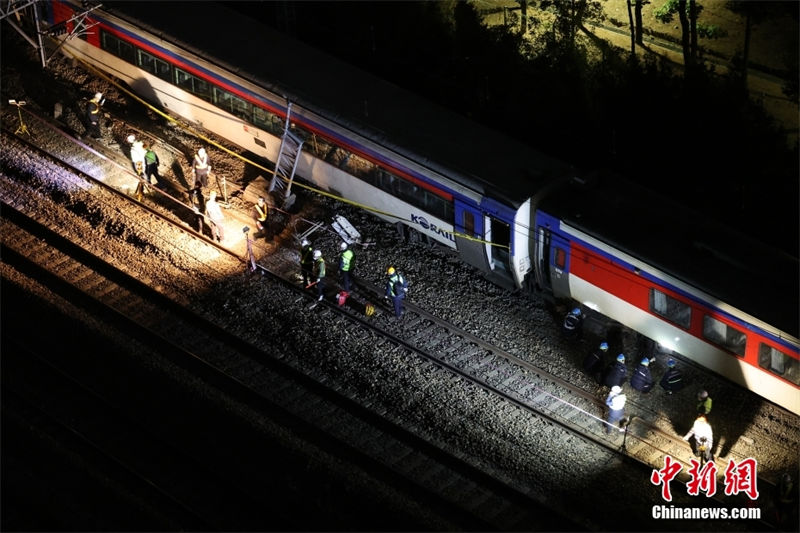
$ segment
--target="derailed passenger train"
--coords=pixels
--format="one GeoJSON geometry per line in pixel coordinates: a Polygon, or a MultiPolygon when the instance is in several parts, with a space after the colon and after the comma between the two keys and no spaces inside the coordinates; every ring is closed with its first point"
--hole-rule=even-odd
{"type": "MultiPolygon", "coordinates": [[[[63,51],[120,80],[151,103],[271,161],[277,160],[288,112],[293,134],[304,141],[295,172],[303,181],[369,209],[412,235],[450,247],[494,282],[513,289],[537,288],[556,299],[573,300],[638,332],[795,413],[800,414],[799,262],[710,223],[648,191],[612,175],[581,175],[566,164],[546,156],[284,36],[215,2],[160,3],[155,18],[148,3],[117,3],[91,10],[86,21],[89,30],[61,36],[63,51]]],[[[71,31],[84,7],[76,1],[44,2],[42,19],[71,31]]]]}

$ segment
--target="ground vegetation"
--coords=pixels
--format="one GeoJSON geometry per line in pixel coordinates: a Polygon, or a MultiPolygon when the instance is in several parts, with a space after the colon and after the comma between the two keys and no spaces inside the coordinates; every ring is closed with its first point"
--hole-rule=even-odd
{"type": "MultiPolygon", "coordinates": [[[[687,49],[693,65],[691,76],[684,76],[683,66],[655,54],[639,56],[600,37],[593,29],[598,24],[629,28],[628,13],[612,11],[608,2],[578,0],[571,2],[524,2],[525,25],[518,22],[522,9],[504,10],[505,24],[490,25],[478,2],[306,2],[276,6],[257,4],[258,16],[310,43],[408,89],[584,169],[607,169],[623,174],[716,219],[798,255],[798,150],[796,141],[787,140],[787,128],[767,112],[758,98],[743,89],[741,68],[722,69],[704,60],[703,42],[714,36],[723,43],[743,42],[718,23],[719,12],[696,7],[689,21],[686,1],[645,6],[644,28],[633,30],[657,36],[676,35],[678,45],[685,28],[658,21],[657,9],[666,23],[670,13],[687,16],[687,49]],[[786,229],[779,232],[763,231],[764,225],[786,229]]],[[[759,27],[764,31],[776,18],[797,17],[785,7],[768,12],[759,9],[759,27]]],[[[797,63],[796,51],[771,73],[784,76],[786,88],[792,89],[791,74],[797,63]]],[[[728,58],[746,64],[748,58],[733,50],[728,58]]]]}

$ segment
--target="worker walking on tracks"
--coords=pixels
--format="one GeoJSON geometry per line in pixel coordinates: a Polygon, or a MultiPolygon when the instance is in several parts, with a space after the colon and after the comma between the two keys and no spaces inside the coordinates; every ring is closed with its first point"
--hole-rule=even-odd
{"type": "Polygon", "coordinates": [[[206,203],[201,187],[197,184],[190,192],[190,200],[196,222],[197,231],[202,235],[204,232],[204,214],[206,211],[206,203]]]}
{"type": "Polygon", "coordinates": [[[214,235],[217,241],[221,243],[224,239],[224,218],[221,207],[216,200],[217,194],[215,190],[210,193],[209,199],[206,203],[206,208],[205,213],[208,217],[210,221],[214,235]]]}
{"type": "Polygon", "coordinates": [[[101,92],[97,92],[89,102],[87,106],[87,121],[89,128],[89,133],[93,138],[97,139],[101,138],[101,108],[105,101],[101,92]]]}
{"type": "Polygon", "coordinates": [[[269,215],[269,207],[263,196],[259,196],[257,201],[253,208],[252,214],[257,230],[254,237],[258,238],[263,236],[265,240],[269,240],[267,233],[268,227],[267,223],[269,215]]]}
{"type": "Polygon", "coordinates": [[[695,455],[701,456],[704,461],[713,461],[712,449],[713,445],[713,431],[705,415],[701,414],[698,416],[689,432],[682,439],[688,442],[693,435],[695,442],[695,446],[694,451],[695,455]]]}
{"type": "Polygon", "coordinates": [[[314,268],[314,275],[316,279],[315,283],[318,296],[318,301],[322,300],[324,296],[326,269],[326,264],[324,259],[320,250],[316,250],[313,252],[314,268]]]}
{"type": "Polygon", "coordinates": [[[696,410],[699,415],[703,415],[707,416],[710,412],[712,407],[712,400],[707,391],[705,390],[700,390],[697,395],[697,401],[696,410]]]}
{"type": "Polygon", "coordinates": [[[303,281],[303,286],[306,287],[312,283],[313,269],[314,265],[313,248],[311,244],[307,239],[303,239],[301,243],[300,252],[300,260],[301,274],[303,281]]]}
{"type": "Polygon", "coordinates": [[[134,139],[131,145],[130,156],[133,168],[138,176],[143,177],[145,173],[145,162],[146,150],[142,141],[134,139]]]}
{"type": "Polygon", "coordinates": [[[158,168],[160,163],[158,156],[153,150],[152,147],[147,147],[144,158],[145,166],[145,176],[148,182],[158,188],[161,177],[158,172],[158,168]]]}
{"type": "Polygon", "coordinates": [[[204,189],[208,187],[208,175],[211,169],[207,152],[204,148],[200,148],[194,156],[192,165],[194,180],[194,184],[199,183],[204,189]]]}
{"type": "Polygon", "coordinates": [[[401,273],[391,266],[387,269],[386,273],[388,277],[387,281],[385,294],[386,298],[391,298],[393,302],[395,315],[398,319],[401,317],[404,310],[403,307],[403,301],[408,290],[407,282],[401,273]]]}
{"type": "Polygon", "coordinates": [[[339,266],[339,271],[342,279],[343,289],[345,293],[349,293],[351,289],[351,274],[353,267],[354,252],[351,250],[346,242],[342,242],[340,245],[339,266]]]}
{"type": "Polygon", "coordinates": [[[621,432],[623,429],[619,427],[618,423],[624,416],[624,409],[627,399],[620,386],[614,385],[607,397],[605,402],[608,407],[608,414],[606,419],[605,430],[606,434],[610,434],[614,428],[621,432]]]}
{"type": "Polygon", "coordinates": [[[133,168],[139,180],[136,191],[137,200],[141,201],[144,194],[149,194],[149,189],[145,183],[146,179],[145,174],[145,168],[146,150],[142,141],[136,140],[134,139],[131,146],[130,155],[133,168]]]}

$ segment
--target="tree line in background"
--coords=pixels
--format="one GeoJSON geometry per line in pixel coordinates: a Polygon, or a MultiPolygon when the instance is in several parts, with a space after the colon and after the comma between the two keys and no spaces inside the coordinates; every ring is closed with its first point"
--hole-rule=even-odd
{"type": "MultiPolygon", "coordinates": [[[[631,41],[630,51],[612,47],[587,28],[604,20],[603,3],[597,0],[518,0],[505,25],[488,26],[472,3],[455,0],[408,2],[281,2],[260,4],[264,16],[279,29],[488,126],[505,132],[539,150],[586,169],[607,169],[621,173],[728,224],[749,232],[758,227],[759,237],[798,255],[798,177],[800,171],[797,145],[789,146],[783,130],[748,93],[745,86],[751,29],[757,25],[768,26],[773,17],[797,17],[797,3],[730,1],[726,7],[746,20],[741,53],[734,57],[728,74],[721,75],[703,63],[699,40],[722,35],[722,30],[702,22],[702,6],[694,0],[660,0],[654,15],[665,24],[679,18],[684,62],[680,68],[654,55],[636,55],[646,31],[641,14],[646,0],[627,0],[631,41]]],[[[786,97],[797,99],[797,52],[786,69],[786,97]]]]}

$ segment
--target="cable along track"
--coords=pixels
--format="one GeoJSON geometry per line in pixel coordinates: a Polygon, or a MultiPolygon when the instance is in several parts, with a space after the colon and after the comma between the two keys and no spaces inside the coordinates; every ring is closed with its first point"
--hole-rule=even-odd
{"type": "MultiPolygon", "coordinates": [[[[602,422],[594,413],[601,412],[596,398],[560,379],[427,313],[409,302],[405,321],[394,321],[387,306],[379,304],[380,313],[369,321],[349,306],[340,309],[327,302],[312,311],[323,322],[335,321],[351,337],[371,339],[373,350],[378,342],[397,366],[397,378],[411,402],[408,409],[383,405],[380,399],[365,399],[363,390],[352,390],[346,376],[337,375],[335,367],[318,367],[283,353],[278,357],[344,395],[366,403],[371,409],[429,441],[431,449],[446,449],[453,445],[428,421],[420,418],[413,406],[426,401],[442,402],[442,395],[430,383],[455,383],[471,395],[471,402],[502,415],[513,417],[517,426],[526,428],[522,436],[545,431],[553,435],[540,435],[537,440],[568,441],[581,450],[580,456],[605,464],[619,460],[618,441],[600,437],[602,422]],[[422,389],[412,389],[416,377],[424,377],[422,389]],[[429,362],[421,366],[417,360],[421,357],[429,362]],[[404,376],[410,369],[419,376],[404,376]]],[[[163,255],[172,263],[172,275],[144,281],[183,305],[197,305],[221,278],[208,273],[208,259],[222,257],[226,277],[245,270],[241,259],[202,240],[166,217],[158,223],[174,226],[182,235],[182,249],[171,239],[156,238],[158,245],[152,244],[153,235],[142,235],[139,241],[128,235],[125,239],[148,253],[163,255]],[[184,282],[188,277],[206,287],[186,292],[184,282]],[[171,247],[170,254],[159,250],[160,245],[171,247]],[[181,259],[174,259],[176,250],[181,259]]],[[[659,461],[666,452],[676,456],[686,456],[686,446],[680,441],[662,434],[659,442],[648,442],[645,435],[630,434],[629,438],[639,445],[628,448],[641,462],[631,477],[646,486],[649,478],[641,472],[661,465],[659,461]]],[[[228,355],[223,341],[218,350],[207,349],[215,344],[205,341],[193,344],[192,335],[178,343],[194,350],[209,350],[208,362],[237,380],[260,374],[262,364],[228,355]]],[[[164,305],[133,304],[130,295],[119,297],[121,307],[133,313],[144,308],[149,311],[130,317],[155,329],[161,325],[168,325],[162,336],[174,339],[176,331],[175,316],[181,313],[175,306],[171,313],[163,314],[164,305]]],[[[284,302],[310,301],[309,296],[294,285],[259,266],[264,275],[259,292],[284,302]]],[[[222,331],[234,331],[238,328],[256,326],[259,322],[252,317],[238,318],[236,300],[230,297],[224,304],[226,311],[212,323],[222,331]]],[[[528,479],[517,478],[506,481],[517,494],[529,494],[539,501],[548,501],[547,484],[537,486],[528,479]]],[[[470,431],[471,414],[468,409],[446,404],[441,409],[448,413],[447,428],[470,431]]],[[[120,289],[92,279],[84,270],[79,276],[86,288],[104,299],[122,294],[120,289]]],[[[503,471],[486,464],[473,465],[499,480],[507,477],[503,471]]],[[[368,299],[380,294],[381,290],[360,280],[358,285],[368,299]]],[[[544,447],[535,452],[541,462],[553,463],[552,451],[544,447]]],[[[196,314],[197,319],[209,321],[213,314],[207,310],[196,314]]],[[[124,234],[126,222],[104,221],[106,225],[120,224],[119,233],[124,234]]],[[[140,206],[138,212],[125,215],[131,222],[143,214],[140,206]]],[[[491,518],[502,522],[504,514],[500,511],[491,518]]],[[[304,304],[296,307],[300,312],[308,312],[304,304]]],[[[579,470],[593,467],[589,464],[581,464],[579,470]]],[[[253,332],[242,332],[240,341],[253,332]]],[[[96,220],[88,224],[89,229],[97,224],[96,220]]],[[[348,350],[337,350],[344,357],[348,350]]]]}
{"type": "MultiPolygon", "coordinates": [[[[318,385],[326,379],[299,373],[268,353],[173,299],[169,288],[159,287],[163,294],[93,254],[101,250],[85,250],[52,230],[46,229],[11,206],[5,196],[2,212],[4,260],[33,272],[32,277],[58,285],[73,301],[86,300],[105,321],[126,330],[139,341],[156,349],[159,354],[187,368],[206,384],[262,412],[274,404],[297,418],[329,453],[336,452],[366,472],[415,497],[426,493],[427,506],[442,515],[438,520],[464,527],[482,523],[484,528],[512,528],[548,524],[547,519],[537,515],[535,502],[478,468],[429,443],[385,418],[378,416],[344,396],[333,387],[318,385]],[[489,515],[475,506],[493,508],[489,515]],[[430,472],[428,477],[419,477],[419,471],[430,472]]],[[[269,284],[273,294],[282,292],[288,302],[300,291],[291,284],[267,276],[251,283],[269,284]]],[[[195,246],[212,246],[200,240],[195,246]]]]}

